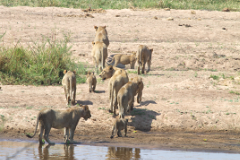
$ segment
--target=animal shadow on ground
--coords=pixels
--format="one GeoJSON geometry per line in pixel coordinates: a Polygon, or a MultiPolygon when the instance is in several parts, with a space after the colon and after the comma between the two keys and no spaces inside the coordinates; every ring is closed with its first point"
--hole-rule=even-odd
{"type": "Polygon", "coordinates": [[[144,106],[148,106],[150,104],[158,104],[156,102],[152,100],[150,100],[142,102],[137,106],[136,107],[144,106]]]}
{"type": "Polygon", "coordinates": [[[105,93],[105,91],[103,90],[95,90],[95,93],[105,93]]]}
{"type": "Polygon", "coordinates": [[[77,100],[77,104],[80,105],[80,104],[83,105],[93,105],[93,103],[92,102],[88,100],[84,101],[77,100]]]}
{"type": "Polygon", "coordinates": [[[152,110],[143,109],[135,108],[130,112],[131,118],[131,122],[128,123],[129,126],[131,126],[135,127],[136,130],[146,131],[150,131],[152,127],[151,126],[153,119],[157,120],[156,119],[156,116],[161,115],[161,113],[158,113],[152,110]]]}

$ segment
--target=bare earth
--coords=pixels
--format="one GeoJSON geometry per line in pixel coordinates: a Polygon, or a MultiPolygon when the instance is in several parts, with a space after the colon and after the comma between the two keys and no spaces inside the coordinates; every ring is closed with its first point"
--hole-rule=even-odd
{"type": "MultiPolygon", "coordinates": [[[[240,152],[240,107],[240,96],[229,92],[240,92],[240,82],[238,73],[240,69],[239,57],[240,49],[240,12],[194,11],[197,13],[192,15],[190,10],[173,10],[169,11],[161,10],[108,10],[104,13],[91,13],[94,17],[84,17],[84,12],[80,9],[56,8],[52,7],[46,8],[14,7],[10,8],[0,6],[1,29],[0,34],[6,33],[0,45],[14,46],[20,39],[20,45],[28,46],[35,42],[42,42],[42,36],[61,38],[66,34],[71,34],[72,56],[76,61],[84,62],[91,69],[93,65],[90,55],[95,34],[94,25],[106,25],[109,36],[110,44],[108,48],[109,55],[119,53],[128,54],[132,51],[136,51],[139,44],[144,44],[153,49],[153,57],[151,71],[143,77],[144,83],[143,98],[141,104],[135,103],[134,110],[129,116],[128,137],[110,139],[112,123],[114,119],[108,111],[109,106],[108,93],[108,80],[102,81],[98,76],[97,93],[89,93],[87,84],[77,84],[77,104],[88,104],[92,114],[92,118],[86,121],[80,119],[75,135],[75,140],[82,143],[100,145],[111,145],[156,148],[170,148],[192,150],[209,150],[233,152],[240,152]],[[215,80],[208,77],[216,75],[223,79],[215,80]]],[[[27,139],[24,134],[32,133],[35,127],[37,114],[42,108],[67,109],[63,88],[59,86],[41,86],[1,85],[0,96],[0,113],[6,120],[0,135],[0,139],[27,139]]],[[[50,140],[63,143],[63,130],[52,129],[50,133],[50,140]]],[[[128,72],[130,78],[137,75],[132,70],[128,72]]]]}

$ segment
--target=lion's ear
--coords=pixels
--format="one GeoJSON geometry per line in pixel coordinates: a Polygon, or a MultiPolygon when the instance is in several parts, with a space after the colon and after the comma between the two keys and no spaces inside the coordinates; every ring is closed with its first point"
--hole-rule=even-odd
{"type": "Polygon", "coordinates": [[[150,49],[151,52],[153,52],[153,49],[150,49]]]}
{"type": "Polygon", "coordinates": [[[76,71],[74,69],[73,73],[76,74],[76,71]]]}
{"type": "Polygon", "coordinates": [[[88,111],[89,109],[87,105],[83,106],[84,111],[88,111]]]}
{"type": "Polygon", "coordinates": [[[92,72],[92,75],[94,75],[94,72],[92,72]]]}
{"type": "Polygon", "coordinates": [[[92,45],[95,45],[95,43],[96,42],[92,41],[92,45]]]}
{"type": "Polygon", "coordinates": [[[64,70],[63,73],[66,74],[67,72],[67,70],[64,70]]]}
{"type": "Polygon", "coordinates": [[[99,28],[96,26],[94,26],[95,30],[97,30],[99,28]]]}

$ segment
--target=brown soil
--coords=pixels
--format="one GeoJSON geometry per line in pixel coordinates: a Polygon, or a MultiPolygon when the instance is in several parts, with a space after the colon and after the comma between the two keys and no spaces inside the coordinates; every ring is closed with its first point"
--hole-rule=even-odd
{"type": "MultiPolygon", "coordinates": [[[[103,82],[98,78],[97,93],[89,93],[87,84],[77,85],[77,104],[88,104],[92,114],[92,118],[86,121],[81,120],[78,125],[75,136],[75,140],[85,143],[92,143],[102,145],[125,145],[158,148],[196,149],[240,152],[240,138],[239,134],[240,129],[239,86],[238,72],[240,68],[239,57],[240,43],[240,12],[195,11],[196,15],[188,10],[172,10],[168,11],[162,10],[133,11],[128,9],[118,10],[108,10],[102,13],[90,12],[94,18],[87,18],[77,15],[86,15],[81,9],[56,8],[52,7],[42,8],[20,7],[13,7],[9,8],[0,6],[1,29],[0,33],[6,33],[1,44],[12,46],[16,44],[19,39],[21,39],[20,45],[27,46],[34,42],[41,42],[42,36],[62,38],[64,33],[71,33],[72,56],[75,60],[88,63],[89,68],[94,67],[90,55],[95,34],[94,25],[106,25],[110,40],[110,44],[108,48],[109,54],[122,53],[126,54],[137,50],[138,44],[144,44],[153,49],[153,56],[151,71],[146,75],[142,76],[145,86],[141,104],[135,103],[134,111],[127,117],[129,120],[128,137],[110,139],[113,118],[111,114],[107,111],[109,107],[108,92],[107,88],[109,79],[103,82]],[[214,80],[211,75],[223,77],[219,80],[214,80]]],[[[1,132],[0,138],[17,139],[25,139],[25,133],[32,133],[36,123],[36,115],[42,108],[66,109],[63,88],[59,86],[43,86],[1,85],[0,96],[0,113],[6,121],[1,132]]],[[[54,141],[63,142],[63,131],[52,129],[50,139],[54,141]]],[[[129,69],[129,78],[136,76],[135,72],[129,69]]]]}

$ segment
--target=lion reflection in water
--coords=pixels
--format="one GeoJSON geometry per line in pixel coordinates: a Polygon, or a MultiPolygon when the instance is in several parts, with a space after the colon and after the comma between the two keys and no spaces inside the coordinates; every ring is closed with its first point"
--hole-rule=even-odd
{"type": "Polygon", "coordinates": [[[134,153],[132,148],[118,147],[108,147],[108,153],[107,157],[106,155],[107,159],[117,158],[127,160],[134,159],[132,158],[139,159],[140,157],[140,150],[139,148],[135,148],[135,152],[134,153]]]}

